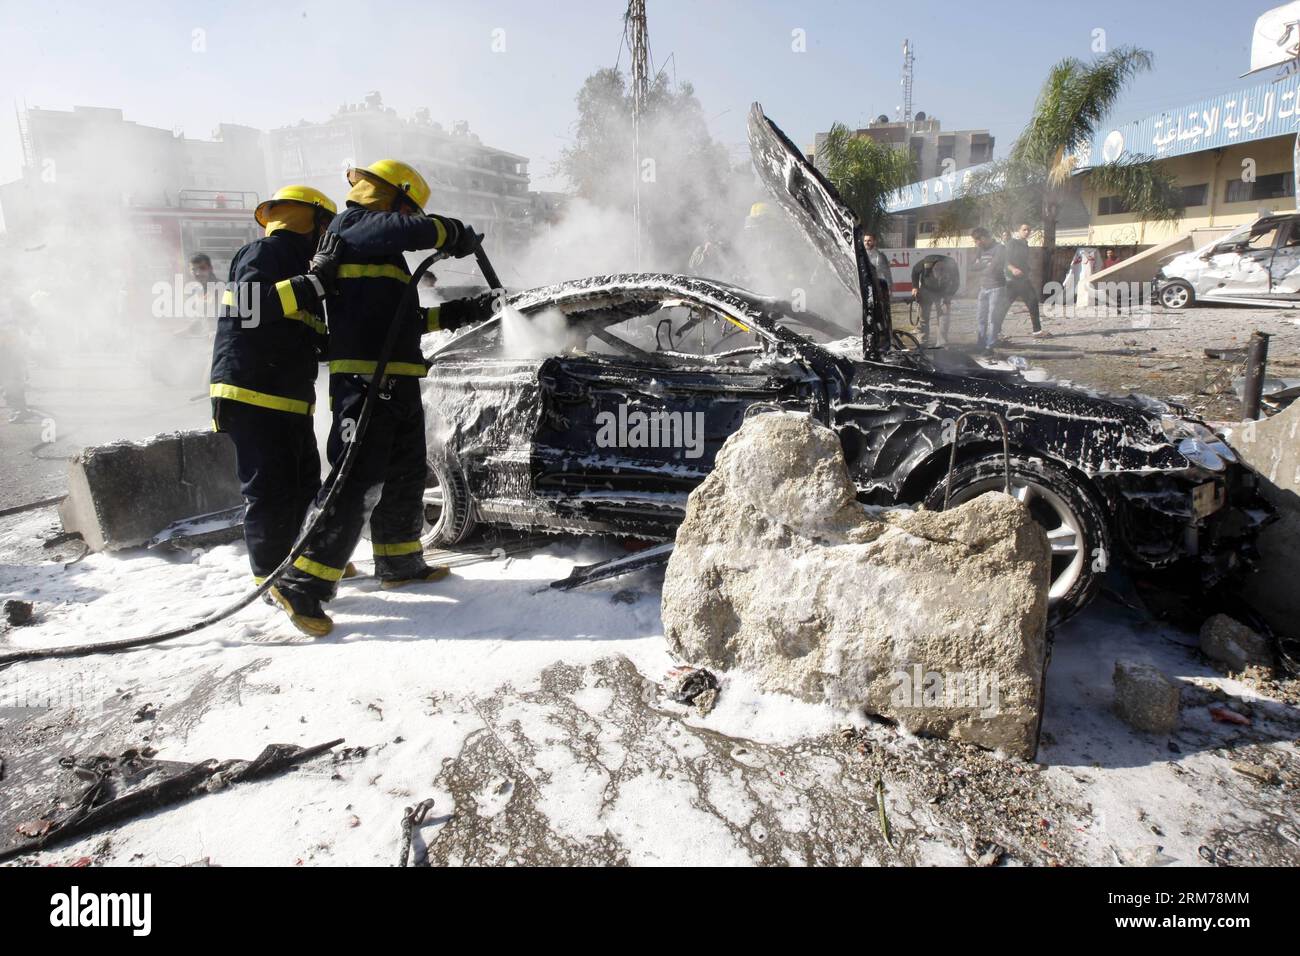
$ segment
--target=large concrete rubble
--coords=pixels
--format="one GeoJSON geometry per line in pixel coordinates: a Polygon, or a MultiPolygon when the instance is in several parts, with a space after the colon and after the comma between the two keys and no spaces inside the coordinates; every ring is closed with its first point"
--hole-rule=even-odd
{"type": "Polygon", "coordinates": [[[69,465],[68,494],[58,509],[65,531],[79,533],[93,552],[139,546],[177,520],[235,507],[242,503],[232,444],[225,434],[197,430],[158,435],[140,442],[120,441],[83,450],[69,465]]]}
{"type": "Polygon", "coordinates": [[[1034,754],[1041,710],[1050,555],[1047,537],[1018,501],[993,492],[946,512],[870,511],[858,503],[837,435],[803,414],[771,413],[753,417],[725,442],[710,477],[692,493],[665,579],[661,604],[665,635],[673,654],[692,665],[747,669],[768,689],[881,714],[912,732],[947,736],[1027,758],[1034,754]]]}
{"type": "Polygon", "coordinates": [[[1292,640],[1300,641],[1300,588],[1295,587],[1300,568],[1300,401],[1277,415],[1262,421],[1244,423],[1234,445],[1245,461],[1260,474],[1263,494],[1278,511],[1279,520],[1264,530],[1258,540],[1260,558],[1258,570],[1247,579],[1243,592],[1274,630],[1292,640]]]}

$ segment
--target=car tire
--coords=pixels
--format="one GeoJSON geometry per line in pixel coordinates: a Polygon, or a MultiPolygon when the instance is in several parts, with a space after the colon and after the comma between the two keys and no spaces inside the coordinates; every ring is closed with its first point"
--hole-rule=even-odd
{"type": "Polygon", "coordinates": [[[1195,302],[1195,292],[1190,284],[1182,280],[1171,280],[1161,285],[1159,293],[1160,304],[1165,308],[1176,311],[1190,307],[1195,302]]]}
{"type": "Polygon", "coordinates": [[[461,543],[471,536],[476,526],[472,499],[465,479],[459,467],[440,456],[431,456],[428,461],[428,474],[424,497],[425,525],[421,540],[425,548],[449,548],[461,543]]]}
{"type": "MultiPolygon", "coordinates": [[[[1084,608],[1095,595],[1112,551],[1110,527],[1106,511],[1092,490],[1061,466],[1039,457],[1012,455],[1010,462],[1013,495],[1024,504],[1047,533],[1052,550],[1052,578],[1049,587],[1049,626],[1057,626],[1084,608]]],[[[970,500],[989,490],[1004,489],[1004,460],[1000,452],[961,464],[953,471],[950,507],[970,500]]],[[[937,510],[944,508],[946,474],[926,498],[925,506],[937,510]]]]}

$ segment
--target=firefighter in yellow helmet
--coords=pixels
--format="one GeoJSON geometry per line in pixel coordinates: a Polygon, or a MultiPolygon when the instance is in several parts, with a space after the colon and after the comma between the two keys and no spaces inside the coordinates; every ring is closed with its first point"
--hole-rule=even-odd
{"type": "MultiPolygon", "coordinates": [[[[385,368],[386,378],[347,480],[330,511],[319,521],[303,553],[272,593],[300,630],[316,636],[333,628],[320,603],[331,599],[367,521],[375,560],[375,573],[384,588],[439,579],[449,573],[447,567],[429,567],[422,554],[423,496],[427,473],[426,443],[420,381],[428,369],[419,344],[423,333],[453,329],[492,315],[492,293],[422,309],[415,303],[398,319],[402,324],[385,368]]],[[[333,420],[327,451],[332,465],[345,453],[369,390],[390,325],[411,277],[403,252],[436,249],[456,258],[474,254],[481,237],[459,220],[423,211],[431,193],[427,182],[413,166],[394,160],[381,160],[367,167],[349,169],[347,208],[334,219],[328,230],[342,240],[345,248],[338,274],[338,295],[330,303],[329,367],[333,420]]]]}
{"type": "Polygon", "coordinates": [[[313,429],[314,388],[320,354],[325,342],[324,300],[333,288],[341,247],[337,236],[326,237],[326,229],[337,210],[333,202],[317,189],[297,185],[283,187],[253,212],[266,234],[238,250],[232,261],[214,339],[210,384],[214,428],[231,436],[235,448],[238,474],[247,507],[244,530],[252,572],[259,581],[277,567],[288,554],[320,483],[320,461],[313,429]]]}

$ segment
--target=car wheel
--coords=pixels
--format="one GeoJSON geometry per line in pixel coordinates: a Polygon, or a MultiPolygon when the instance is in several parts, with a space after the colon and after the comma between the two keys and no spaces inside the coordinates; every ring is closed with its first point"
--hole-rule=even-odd
{"type": "MultiPolygon", "coordinates": [[[[1011,457],[1011,492],[1046,531],[1051,551],[1051,574],[1049,588],[1049,625],[1060,624],[1083,608],[1094,597],[1111,552],[1109,525],[1105,511],[1092,491],[1061,467],[1040,458],[1011,457]]],[[[988,491],[999,491],[1004,489],[1004,462],[1001,454],[993,454],[958,466],[953,473],[949,507],[966,502],[988,491]]],[[[946,475],[926,499],[926,507],[943,509],[946,475]]]]}
{"type": "Polygon", "coordinates": [[[424,495],[424,532],[420,539],[425,548],[434,547],[447,548],[461,543],[471,535],[476,524],[467,484],[459,468],[439,456],[432,456],[428,461],[428,475],[424,495]]]}
{"type": "Polygon", "coordinates": [[[1159,294],[1160,303],[1163,307],[1173,310],[1180,310],[1189,307],[1194,301],[1194,291],[1190,284],[1181,280],[1173,280],[1161,286],[1159,294]]]}

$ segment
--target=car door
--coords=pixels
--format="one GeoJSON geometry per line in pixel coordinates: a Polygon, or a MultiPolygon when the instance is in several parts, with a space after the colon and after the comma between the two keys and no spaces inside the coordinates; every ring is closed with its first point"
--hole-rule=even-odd
{"type": "Polygon", "coordinates": [[[1270,291],[1272,262],[1284,220],[1268,219],[1255,223],[1249,234],[1234,242],[1221,243],[1213,249],[1203,276],[1200,297],[1209,299],[1267,295],[1270,291]]]}
{"type": "Polygon", "coordinates": [[[605,339],[593,335],[579,353],[548,358],[540,368],[541,412],[534,444],[535,494],[552,499],[557,513],[621,522],[680,520],[687,494],[709,474],[722,443],[742,424],[747,410],[758,403],[808,411],[816,407],[819,382],[799,360],[777,356],[774,346],[734,319],[712,315],[692,323],[689,310],[679,306],[600,330],[605,339]]]}
{"type": "Polygon", "coordinates": [[[1300,299],[1300,220],[1290,218],[1286,223],[1284,233],[1280,238],[1270,268],[1270,294],[1274,296],[1300,299]]]}

